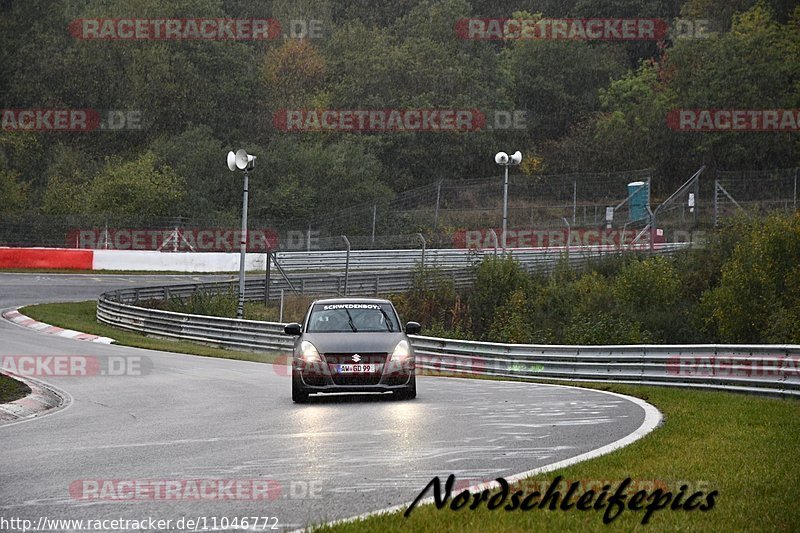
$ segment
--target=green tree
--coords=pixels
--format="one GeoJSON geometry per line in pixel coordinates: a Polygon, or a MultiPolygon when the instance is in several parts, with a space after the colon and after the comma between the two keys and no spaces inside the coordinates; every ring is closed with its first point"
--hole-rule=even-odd
{"type": "Polygon", "coordinates": [[[159,165],[169,165],[185,182],[185,193],[182,204],[176,212],[186,216],[196,217],[202,214],[227,214],[240,211],[242,189],[240,173],[232,174],[224,163],[227,150],[214,135],[212,128],[207,126],[198,126],[188,129],[177,136],[160,136],[150,144],[150,150],[157,156],[159,165]]]}
{"type": "Polygon", "coordinates": [[[9,214],[23,211],[27,207],[28,201],[28,186],[19,181],[19,174],[9,169],[0,167],[0,214],[9,214]]]}
{"type": "Polygon", "coordinates": [[[511,256],[504,257],[486,256],[477,267],[477,273],[473,291],[470,295],[469,306],[471,310],[474,336],[479,339],[488,339],[497,310],[506,304],[514,292],[520,290],[524,292],[528,289],[530,278],[519,263],[511,256]]]}
{"type": "Polygon", "coordinates": [[[800,342],[796,325],[798,317],[798,282],[800,272],[800,213],[793,216],[773,215],[754,228],[736,247],[730,260],[723,266],[720,285],[704,294],[702,304],[709,329],[721,342],[753,343],[774,342],[800,342]]]}
{"type": "Polygon", "coordinates": [[[55,147],[51,156],[51,162],[46,171],[47,183],[41,209],[44,214],[59,215],[87,213],[89,209],[86,200],[86,192],[93,175],[99,169],[97,163],[93,161],[83,152],[69,145],[60,143],[55,147]]]}
{"type": "Polygon", "coordinates": [[[145,217],[174,216],[178,211],[183,194],[184,180],[168,166],[158,166],[156,156],[150,151],[135,159],[127,162],[114,158],[109,159],[102,171],[93,178],[87,189],[87,204],[92,212],[120,215],[135,215],[145,217]]]}
{"type": "Polygon", "coordinates": [[[675,330],[685,320],[679,304],[682,294],[680,278],[672,263],[664,257],[656,256],[640,261],[633,261],[626,265],[612,283],[611,290],[614,300],[614,307],[619,316],[633,323],[639,323],[660,342],[666,341],[669,334],[675,330]]]}
{"type": "Polygon", "coordinates": [[[495,342],[524,344],[534,342],[534,338],[528,305],[526,292],[522,287],[512,293],[507,302],[498,307],[488,335],[489,339],[495,342]]]}
{"type": "MultiPolygon", "coordinates": [[[[303,137],[299,135],[289,135],[276,139],[263,153],[263,159],[258,161],[258,167],[265,170],[253,172],[251,180],[253,195],[252,210],[253,216],[267,220],[295,221],[303,226],[312,219],[325,217],[329,213],[349,207],[361,205],[369,206],[370,213],[372,203],[380,201],[392,193],[381,179],[385,172],[379,160],[373,155],[370,139],[357,136],[332,137],[323,135],[303,137]]],[[[356,231],[363,235],[368,221],[366,216],[356,221],[326,219],[326,227],[337,227],[344,232],[356,231]]]]}

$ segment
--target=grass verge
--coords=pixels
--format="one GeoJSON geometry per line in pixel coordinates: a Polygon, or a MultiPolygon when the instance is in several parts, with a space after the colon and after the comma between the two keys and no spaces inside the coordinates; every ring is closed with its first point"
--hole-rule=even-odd
{"type": "Polygon", "coordinates": [[[27,385],[8,376],[0,374],[0,404],[12,402],[29,394],[31,390],[27,385]]]}
{"type": "MultiPolygon", "coordinates": [[[[625,478],[632,478],[636,490],[645,489],[651,496],[657,488],[671,491],[674,499],[684,483],[688,486],[683,497],[684,504],[691,493],[718,491],[715,506],[706,512],[665,509],[655,512],[647,525],[659,531],[796,531],[800,523],[800,488],[795,466],[800,450],[800,402],[720,392],[619,385],[579,384],[587,387],[617,392],[642,398],[656,406],[665,415],[665,424],[634,444],[602,457],[553,472],[532,477],[513,487],[510,493],[520,490],[526,495],[536,490],[543,491],[558,475],[568,482],[581,481],[580,495],[592,488],[598,493],[603,485],[610,484],[613,491],[625,478]]],[[[641,523],[645,512],[626,509],[607,526],[603,522],[603,510],[540,510],[489,511],[484,501],[477,510],[444,508],[440,510],[431,505],[416,508],[407,519],[398,513],[320,529],[324,531],[369,532],[377,530],[394,531],[532,531],[545,530],[586,531],[629,530],[647,527],[641,523]]],[[[272,356],[212,348],[192,343],[156,339],[95,323],[95,302],[46,304],[24,308],[23,313],[43,322],[115,338],[122,344],[158,350],[268,362],[272,356]]],[[[423,490],[421,485],[409,495],[409,500],[423,490]]],[[[450,471],[444,469],[440,476],[443,484],[450,471]]]]}
{"type": "Polygon", "coordinates": [[[117,344],[153,350],[232,359],[271,363],[277,360],[278,354],[273,353],[236,351],[185,341],[180,341],[151,337],[138,333],[112,327],[96,322],[96,301],[87,301],[85,302],[40,304],[22,308],[19,312],[36,320],[60,327],[102,336],[110,337],[116,340],[117,344]]]}
{"type": "MultiPolygon", "coordinates": [[[[560,485],[562,498],[570,482],[581,481],[577,496],[593,488],[597,497],[604,484],[610,484],[612,493],[625,478],[632,478],[633,489],[627,493],[629,499],[636,490],[645,489],[651,496],[657,488],[672,492],[673,502],[683,484],[688,484],[683,501],[695,491],[703,492],[702,503],[711,491],[719,491],[714,507],[708,511],[663,509],[652,514],[648,526],[660,531],[796,531],[800,521],[800,484],[797,477],[795,459],[800,453],[800,401],[766,398],[719,392],[636,386],[580,384],[587,387],[613,391],[642,398],[656,406],[665,415],[665,424],[634,444],[602,457],[553,472],[534,476],[512,487],[509,494],[521,489],[525,495],[537,490],[543,493],[558,475],[566,481],[560,485]]],[[[626,509],[607,526],[602,522],[605,509],[584,511],[539,509],[506,511],[501,507],[491,512],[484,501],[474,512],[467,506],[459,510],[439,509],[432,505],[417,508],[405,519],[401,512],[319,529],[338,532],[397,531],[599,531],[645,528],[641,523],[645,512],[626,509]]],[[[445,470],[440,477],[443,485],[449,471],[445,470]]]]}

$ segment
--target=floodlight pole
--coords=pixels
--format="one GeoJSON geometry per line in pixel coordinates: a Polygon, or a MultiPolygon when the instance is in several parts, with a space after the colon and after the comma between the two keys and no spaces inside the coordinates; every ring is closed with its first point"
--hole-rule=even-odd
{"type": "Polygon", "coordinates": [[[506,252],[507,242],[507,232],[508,210],[508,164],[505,164],[504,167],[505,171],[504,182],[504,190],[503,213],[502,236],[502,246],[503,254],[507,253],[506,252]]]}
{"type": "Polygon", "coordinates": [[[495,156],[495,162],[504,167],[504,177],[503,212],[502,235],[501,239],[503,254],[506,254],[507,244],[508,207],[508,165],[519,165],[522,159],[522,154],[518,151],[510,156],[504,152],[498,152],[495,156]]]}
{"type": "Polygon", "coordinates": [[[244,175],[243,200],[242,215],[242,222],[240,248],[239,292],[237,308],[237,319],[242,319],[244,312],[245,288],[245,271],[246,257],[247,235],[248,198],[249,174],[245,168],[244,175]]]}

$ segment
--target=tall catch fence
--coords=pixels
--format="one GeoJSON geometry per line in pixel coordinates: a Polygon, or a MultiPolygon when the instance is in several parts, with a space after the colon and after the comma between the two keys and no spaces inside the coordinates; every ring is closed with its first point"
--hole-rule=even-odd
{"type": "MultiPolygon", "coordinates": [[[[679,189],[664,191],[651,169],[622,172],[527,176],[522,174],[509,176],[507,242],[510,249],[562,246],[569,238],[573,246],[613,243],[621,247],[638,236],[638,244],[652,238],[656,242],[690,242],[694,233],[718,226],[737,213],[761,214],[777,210],[788,212],[797,210],[798,168],[749,172],[699,172],[679,189]],[[646,232],[655,213],[657,232],[646,232]]],[[[248,252],[285,251],[441,248],[494,248],[498,243],[503,222],[503,176],[489,178],[433,181],[428,185],[396,194],[393,198],[355,206],[320,206],[311,219],[248,219],[248,252]]],[[[152,217],[108,215],[54,215],[27,213],[0,216],[0,246],[30,246],[105,249],[140,249],[167,252],[238,251],[240,221],[237,216],[152,217]]]]}

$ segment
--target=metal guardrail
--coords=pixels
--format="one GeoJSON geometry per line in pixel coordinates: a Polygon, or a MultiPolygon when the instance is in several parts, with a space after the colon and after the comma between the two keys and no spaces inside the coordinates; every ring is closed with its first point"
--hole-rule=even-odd
{"type": "Polygon", "coordinates": [[[283,324],[218,317],[184,314],[161,310],[149,309],[118,302],[104,297],[100,298],[97,307],[97,320],[103,323],[125,329],[162,337],[191,341],[228,348],[250,351],[290,351],[293,345],[292,339],[283,334],[283,324]]]}
{"type": "MultiPolygon", "coordinates": [[[[238,279],[227,281],[120,289],[107,292],[100,297],[100,301],[111,301],[128,304],[133,304],[150,300],[167,300],[171,298],[186,298],[199,291],[209,294],[229,293],[235,296],[238,292],[238,279]]],[[[415,273],[408,271],[390,271],[375,273],[363,272],[349,273],[347,287],[347,296],[373,296],[403,292],[413,286],[415,273]]],[[[319,296],[344,296],[345,277],[343,273],[324,274],[314,273],[292,282],[299,294],[319,296]]],[[[265,280],[252,278],[245,281],[245,299],[249,301],[263,301],[265,297],[265,280]]],[[[474,279],[474,271],[466,269],[449,271],[441,273],[442,278],[453,282],[456,287],[470,286],[474,279]]],[[[278,278],[270,281],[270,298],[277,299],[282,291],[288,292],[292,289],[284,279],[278,278]]]]}
{"type": "MultiPolygon", "coordinates": [[[[417,357],[418,373],[439,376],[485,376],[672,386],[791,396],[800,397],[800,345],[678,345],[574,346],[522,345],[468,341],[420,336],[411,336],[417,357]]],[[[183,314],[140,307],[112,300],[103,295],[98,303],[97,318],[101,322],[121,328],[159,336],[196,342],[240,350],[289,353],[292,349],[292,339],[283,334],[283,324],[226,318],[183,314]]]]}
{"type": "Polygon", "coordinates": [[[800,345],[658,345],[580,346],[518,345],[423,337],[413,337],[413,345],[424,374],[443,375],[518,377],[566,381],[579,381],[686,387],[800,397],[800,345]]]}
{"type": "MultiPolygon", "coordinates": [[[[351,250],[348,257],[348,251],[311,251],[277,252],[276,257],[278,263],[287,271],[324,271],[328,272],[344,270],[347,265],[351,271],[410,271],[420,264],[445,270],[464,269],[479,263],[484,257],[500,254],[502,250],[491,248],[485,249],[425,249],[423,261],[423,249],[373,250],[351,250]]],[[[597,259],[631,251],[649,252],[649,245],[636,245],[622,248],[614,245],[605,246],[583,246],[540,248],[525,248],[509,249],[509,254],[522,264],[528,270],[545,268],[556,264],[562,257],[566,257],[572,265],[584,264],[587,260],[597,259]]],[[[691,243],[665,243],[657,245],[655,252],[667,254],[688,248],[691,243]]]]}

